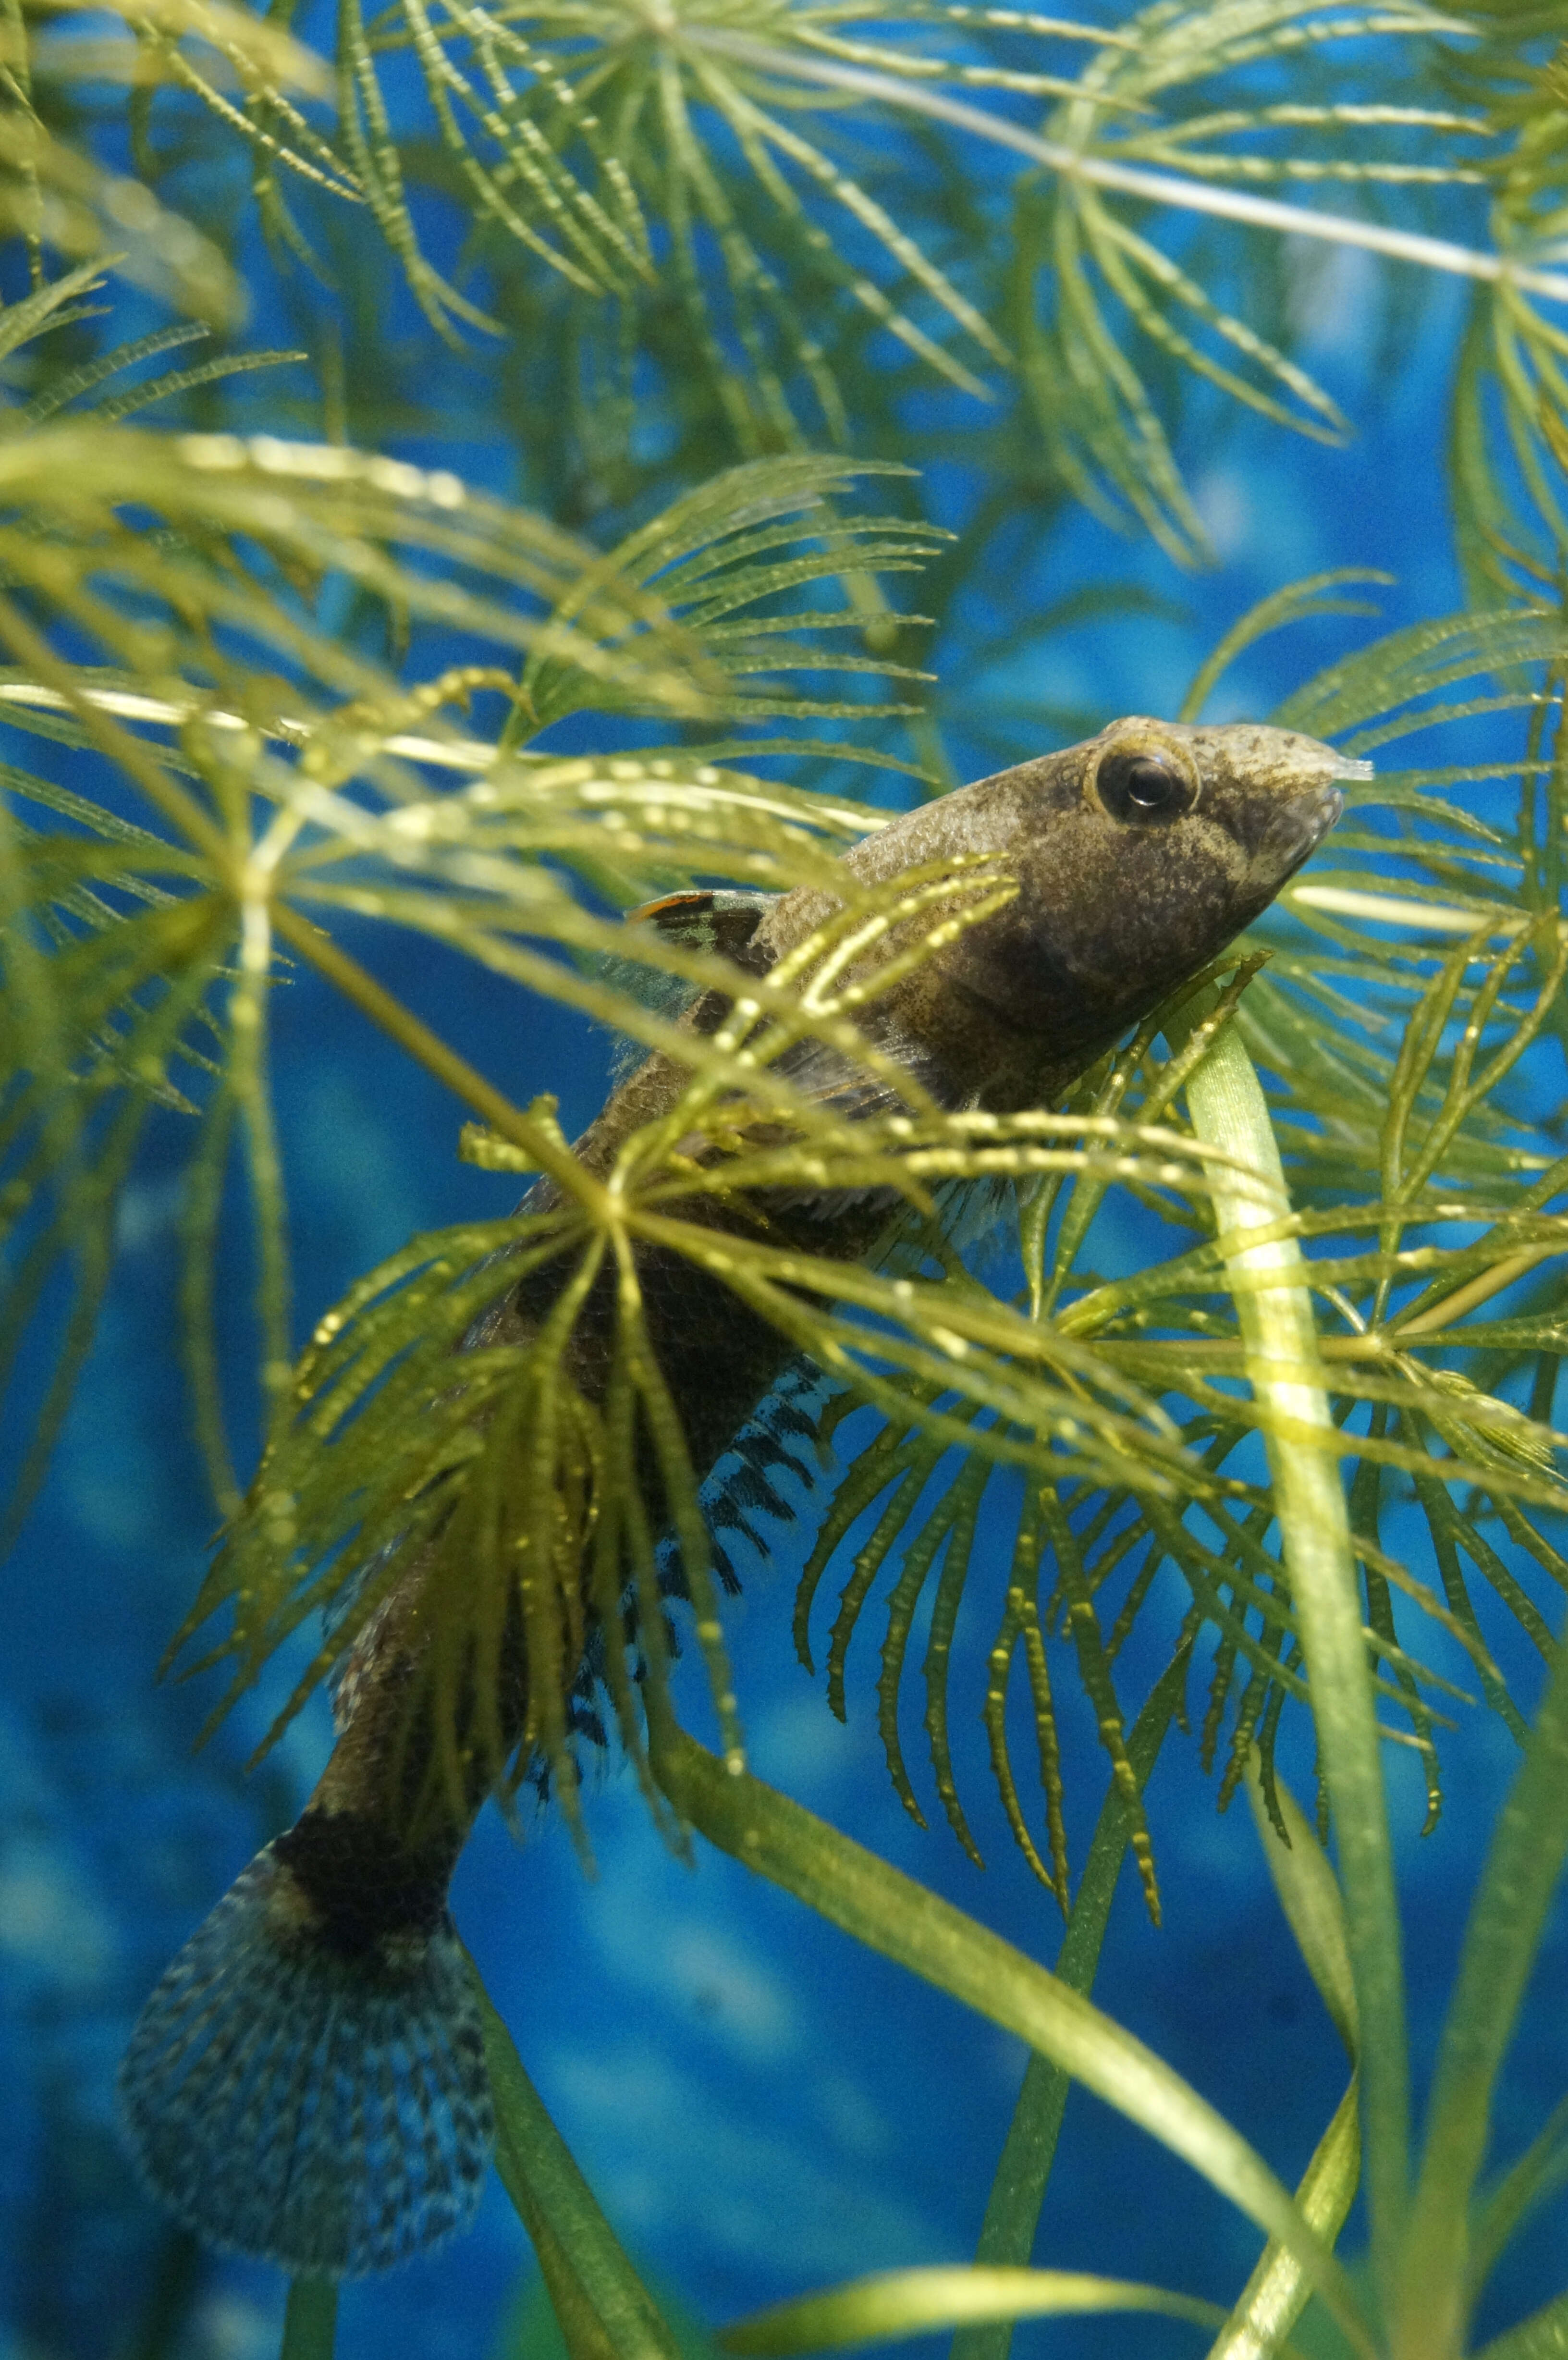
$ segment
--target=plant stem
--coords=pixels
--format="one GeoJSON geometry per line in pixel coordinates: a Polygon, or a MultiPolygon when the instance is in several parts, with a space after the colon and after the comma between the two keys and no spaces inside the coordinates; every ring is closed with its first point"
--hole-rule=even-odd
{"type": "Polygon", "coordinates": [[[1021,124],[925,87],[916,86],[889,73],[817,57],[726,29],[686,27],[683,35],[694,45],[772,73],[851,92],[952,126],[1014,151],[1067,180],[1113,189],[1144,201],[1373,252],[1445,273],[1512,287],[1568,302],[1568,277],[1445,240],[1351,216],[1329,213],[1176,174],[1117,163],[1114,158],[1041,138],[1021,124]]]}
{"type": "MultiPolygon", "coordinates": [[[[1373,1695],[1362,1631],[1363,1609],[1303,1258],[1293,1237],[1248,1248],[1239,1239],[1290,1214],[1290,1199],[1264,1095],[1235,1025],[1220,1033],[1186,1086],[1192,1119],[1199,1139],[1249,1161],[1249,1175],[1214,1166],[1210,1192],[1221,1237],[1238,1240],[1226,1253],[1226,1269],[1255,1281],[1261,1271],[1279,1273],[1278,1284],[1234,1296],[1254,1396],[1262,1414],[1284,1562],[1307,1666],[1323,1769],[1334,1818],[1362,2046],[1364,2140],[1374,2265],[1381,2289],[1388,2293],[1407,2203],[1410,2103],[1399,1923],[1373,1695]],[[1303,1437],[1313,1427],[1325,1437],[1321,1450],[1303,1437]],[[1289,1441],[1271,1430],[1275,1420],[1294,1429],[1289,1441]]],[[[1202,1014],[1196,1004],[1172,1018],[1167,1032],[1175,1052],[1202,1014]]]]}
{"type": "Polygon", "coordinates": [[[1390,2343],[1398,2360],[1450,2360],[1466,2347],[1467,2314],[1480,2284],[1469,2253],[1474,2193],[1491,2136],[1493,2099],[1530,1977],[1537,1967],[1543,1929],[1568,1850],[1568,1653],[1560,1648],[1520,1767],[1495,1829],[1467,1923],[1464,1950],[1443,2034],[1428,2113],[1426,2142],[1410,2215],[1398,2314],[1390,2316],[1390,2343]]]}
{"type": "Polygon", "coordinates": [[[502,1135],[532,1151],[536,1143],[533,1132],[519,1130],[520,1110],[324,933],[279,901],[270,912],[273,929],[401,1047],[502,1135]]]}
{"type": "Polygon", "coordinates": [[[572,2360],[678,2360],[678,2342],[623,2250],[521,2062],[509,2033],[470,1962],[484,2024],[485,2051],[496,2113],[495,2166],[536,2253],[572,2360]]]}
{"type": "Polygon", "coordinates": [[[334,2346],[338,2290],[335,2281],[304,2276],[290,2280],[279,2360],[332,2360],[334,2346]]]}
{"type": "MultiPolygon", "coordinates": [[[[1059,2064],[1037,2051],[1031,2055],[985,2211],[975,2255],[976,2265],[1024,2267],[1029,2263],[1072,2079],[1059,2064]]],[[[1092,1987],[1129,1835],[1132,1816],[1116,1782],[1111,1782],[1054,1969],[1057,1978],[1086,1996],[1092,1987]]],[[[1144,1707],[1127,1742],[1127,1755],[1141,1789],[1148,1781],[1183,1688],[1192,1645],[1188,1636],[1144,1707]]],[[[954,2335],[950,2360],[1007,2360],[1015,2323],[1007,2318],[961,2328],[954,2335]]]]}
{"type": "Polygon", "coordinates": [[[1024,2040],[1182,2158],[1298,2256],[1356,2354],[1369,2360],[1377,2346],[1342,2267],[1304,2225],[1290,2198],[1242,2136],[1166,2064],[1077,1993],[981,1925],[748,1773],[735,1774],[677,1726],[668,1703],[649,1683],[646,1694],[650,1764],[663,1790],[685,1819],[717,1847],[794,1895],[866,1947],[887,1955],[1024,2040]]]}

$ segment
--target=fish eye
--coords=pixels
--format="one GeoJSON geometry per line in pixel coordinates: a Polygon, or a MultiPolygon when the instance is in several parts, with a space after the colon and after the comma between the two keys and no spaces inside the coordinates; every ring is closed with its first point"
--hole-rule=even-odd
{"type": "Polygon", "coordinates": [[[1109,815],[1122,823],[1138,825],[1167,823],[1180,816],[1195,800],[1195,786],[1180,769],[1155,753],[1126,748],[1108,751],[1100,762],[1095,781],[1099,799],[1109,815]]]}

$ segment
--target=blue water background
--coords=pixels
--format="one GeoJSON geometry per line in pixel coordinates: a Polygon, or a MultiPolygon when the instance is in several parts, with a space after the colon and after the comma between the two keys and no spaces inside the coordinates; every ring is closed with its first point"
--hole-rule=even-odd
{"type": "MultiPolygon", "coordinates": [[[[136,2351],[157,2294],[193,2266],[132,2180],[112,2134],[111,2074],[136,2008],[160,1967],[259,1843],[299,1807],[328,1747],[324,1708],[312,1706],[254,1778],[238,1766],[282,1691],[281,1677],[193,1757],[211,1689],[154,1685],[158,1657],[202,1570],[211,1528],[171,1346],[180,1122],[160,1116],[121,1217],[122,1265],[54,1471],[9,1571],[0,1745],[0,2071],[9,2102],[0,2159],[0,2351],[13,2360],[75,2360],[136,2351]]],[[[454,1909],[538,2084],[633,2256],[698,2319],[715,2324],[761,2302],[866,2269],[968,2256],[1025,2060],[1020,2045],[847,1940],[724,1858],[683,1866],[660,1845],[629,1778],[610,1770],[587,1812],[597,1874],[586,1878],[561,1826],[547,1819],[522,1850],[487,1813],[458,1871],[454,1909]]],[[[1196,579],[1083,519],[997,593],[1021,606],[1083,578],[1136,578],[1184,603],[1185,618],[1100,624],[1017,666],[1010,693],[1094,713],[1172,712],[1202,655],[1253,598],[1331,564],[1387,567],[1386,622],[1441,614],[1460,603],[1435,464],[1461,300],[1443,290],[1390,366],[1369,332],[1381,266],[1337,258],[1326,273],[1311,359],[1358,419],[1359,440],[1329,453],[1246,420],[1188,457],[1222,566],[1196,579]]],[[[1244,1805],[1221,1819],[1191,1743],[1173,1737],[1150,1789],[1166,1918],[1157,1932],[1125,1874],[1096,1996],[1238,2122],[1288,2181],[1299,2175],[1344,2086],[1345,2061],[1279,1920],[1244,1805]]],[[[754,1768],[1038,1957],[1053,1957],[1060,1919],[1014,1851],[989,1784],[977,1718],[999,1567],[959,1626],[953,1709],[960,1786],[989,1865],[983,1874],[961,1855],[918,1768],[932,1826],[922,1834],[892,1795],[875,1732],[875,1613],[852,1653],[845,1728],[794,1659],[788,1626],[800,1542],[782,1535],[772,1563],[752,1568],[728,1625],[754,1768]]],[[[292,1173],[299,1330],[365,1268],[421,1228],[506,1207],[509,1185],[457,1163],[458,1109],[346,1010],[303,986],[276,995],[277,1086],[292,1173]]],[[[1037,2250],[1041,2262],[1139,2276],[1228,2302],[1257,2254],[1258,2235],[1201,2182],[1097,2103],[1074,2094],[1037,2250]]],[[[470,2360],[492,2351],[530,2265],[520,2229],[494,2185],[474,2235],[434,2259],[344,2293],[338,2346],[345,2360],[470,2360]]],[[[420,942],[387,943],[378,970],[446,1024],[515,1098],[553,1089],[572,1131],[602,1097],[608,1044],[557,1009],[527,1001],[420,942]]],[[[1480,1842],[1515,1758],[1501,1727],[1474,1712],[1445,1741],[1449,1800],[1438,1832],[1405,1854],[1414,2036],[1429,2058],[1480,1842]]],[[[256,2360],[276,2349],[284,2289],[275,2271],[212,2259],[197,2264],[175,2344],[180,2360],[256,2360]]],[[[1336,622],[1267,643],[1237,666],[1211,717],[1260,712],[1372,626],[1336,622]]],[[[1568,2031],[1553,2004],[1533,2013],[1502,2100],[1508,2145],[1522,2139],[1568,2078],[1568,2031]]],[[[1115,2322],[1023,2330],[1019,2351],[1080,2356],[1191,2351],[1190,2330],[1115,2322]]],[[[1087,1713],[1067,1704],[1072,1841],[1081,1864],[1104,1778],[1087,1713]]],[[[1560,2223],[1520,2248],[1497,2322],[1558,2290],[1560,2223]]],[[[1126,1692],[1138,1696],[1180,1611],[1168,1595],[1126,1660],[1126,1692]]],[[[1402,1842],[1421,1816],[1412,1764],[1389,1757],[1402,1842]]],[[[484,475],[485,454],[435,439],[398,449],[484,475]]],[[[958,462],[927,486],[935,513],[963,496],[958,462]]],[[[1496,1617],[1487,1633],[1528,1691],[1530,1671],[1496,1617]]],[[[1562,1929],[1548,1941],[1540,1986],[1562,1989],[1562,1929]]],[[[1300,1792],[1311,1779],[1299,1728],[1282,1751],[1300,1792]]],[[[683,1695],[700,1729],[705,1707],[688,1664],[683,1695]]],[[[962,761],[963,700],[948,699],[962,761]]],[[[224,1327],[243,1349],[239,1304],[224,1327]]]]}

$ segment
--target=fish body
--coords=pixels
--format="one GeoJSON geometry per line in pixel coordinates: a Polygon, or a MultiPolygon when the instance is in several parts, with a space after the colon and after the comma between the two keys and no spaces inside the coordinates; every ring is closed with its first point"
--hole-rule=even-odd
{"type": "MultiPolygon", "coordinates": [[[[297,1824],[265,1848],[165,1973],[139,2019],[121,2075],[122,2117],[130,2148],[157,2195],[206,2243],[273,2259],[297,2274],[353,2277],[431,2247],[472,2215],[487,2166],[493,2126],[476,2003],[446,1902],[452,1870],[494,1772],[475,1767],[469,1792],[435,1817],[415,1807],[430,1757],[409,1717],[431,1611],[419,1552],[352,1650],[335,1698],[338,1742],[297,1824]]],[[[1007,905],[962,928],[864,1008],[862,1033],[944,1109],[1006,1112],[1051,1105],[1116,1041],[1260,913],[1340,813],[1336,779],[1356,770],[1319,741],[1252,725],[1194,728],[1134,716],[1083,745],[996,774],[898,819],[846,853],[845,869],[873,887],[965,855],[992,858],[1017,885],[1007,905]]],[[[791,1342],[685,1256],[646,1244],[637,1258],[646,1328],[701,1480],[794,1356],[791,1342]]],[[[674,897],[649,922],[689,927],[695,909],[712,944],[757,976],[810,939],[835,907],[831,891],[811,886],[758,905],[738,896],[674,897]]],[[[768,1229],[781,1243],[850,1262],[870,1256],[887,1229],[888,1204],[872,1192],[768,1197],[768,1229]]],[[[677,1106],[690,1076],[679,1056],[651,1054],[620,1084],[574,1151],[590,1174],[607,1175],[628,1138],[677,1106]]],[[[898,1109],[904,1101],[864,1065],[811,1040],[781,1062],[797,1087],[853,1117],[898,1109]]],[[[607,1268],[580,1306],[567,1356],[567,1373],[586,1399],[603,1399],[615,1337],[615,1276],[607,1268]]],[[[466,1339],[472,1345],[526,1344],[556,1303],[568,1263],[539,1266],[507,1289],[466,1339]]],[[[516,1639],[503,1648],[501,1729],[515,1745],[528,1721],[528,1666],[516,1639]]],[[[681,1019],[693,1034],[714,1029],[728,1004],[707,993],[681,1019]]],[[[716,1197],[681,1208],[721,1228],[745,1217],[716,1197]]],[[[554,1184],[542,1181],[527,1202],[548,1210],[554,1184]]],[[[903,931],[924,934],[934,922],[928,906],[903,931]]]]}

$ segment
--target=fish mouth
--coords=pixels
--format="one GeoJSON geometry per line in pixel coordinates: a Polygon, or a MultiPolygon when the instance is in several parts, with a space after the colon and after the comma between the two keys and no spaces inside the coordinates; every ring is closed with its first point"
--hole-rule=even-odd
{"type": "Polygon", "coordinates": [[[1308,859],[1344,813],[1346,800],[1338,787],[1330,785],[1294,802],[1278,814],[1260,850],[1276,881],[1276,889],[1308,859]]]}
{"type": "MultiPolygon", "coordinates": [[[[1338,786],[1330,786],[1321,792],[1317,799],[1312,824],[1312,847],[1315,847],[1338,821],[1345,809],[1345,797],[1338,786]]],[[[1364,770],[1370,774],[1370,765],[1356,765],[1356,776],[1364,770]]],[[[1343,770],[1339,775],[1344,776],[1349,774],[1343,770]]]]}

